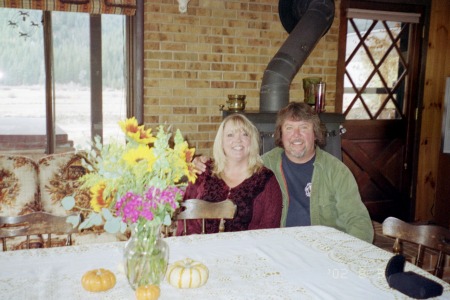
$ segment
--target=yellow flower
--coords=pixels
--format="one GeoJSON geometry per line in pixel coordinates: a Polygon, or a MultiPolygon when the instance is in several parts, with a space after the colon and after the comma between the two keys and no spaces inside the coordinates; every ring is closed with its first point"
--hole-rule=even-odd
{"type": "Polygon", "coordinates": [[[185,151],[184,158],[185,156],[185,161],[188,163],[190,163],[193,159],[195,152],[195,148],[186,148],[185,151]]]}
{"type": "Polygon", "coordinates": [[[181,162],[177,162],[177,164],[185,166],[183,170],[184,175],[186,175],[189,181],[193,183],[196,179],[197,178],[193,164],[191,164],[191,162],[194,156],[195,152],[195,148],[188,148],[188,144],[185,140],[184,142],[177,144],[174,149],[177,153],[179,157],[182,161],[181,162]]]}
{"type": "Polygon", "coordinates": [[[128,137],[137,142],[141,144],[149,144],[154,142],[155,141],[155,137],[153,137],[151,133],[151,129],[147,129],[146,131],[144,125],[138,126],[138,123],[135,117],[131,117],[133,118],[126,119],[125,121],[119,121],[119,124],[122,130],[126,135],[128,137]]]}
{"type": "MultiPolygon", "coordinates": [[[[142,214],[137,220],[129,219],[126,215],[131,212],[139,215],[142,211],[120,211],[121,203],[127,199],[128,192],[146,198],[147,192],[151,189],[176,191],[173,201],[170,205],[152,207],[152,212],[157,222],[161,222],[172,216],[183,196],[182,187],[188,184],[187,180],[195,183],[196,175],[192,161],[196,149],[190,148],[178,129],[173,135],[170,125],[167,129],[162,125],[158,126],[157,134],[153,137],[150,130],[145,130],[144,126],[139,126],[135,117],[118,122],[126,137],[126,144],[121,140],[112,140],[110,144],[102,145],[100,137],[96,137],[91,150],[87,151],[86,164],[90,166],[90,171],[79,179],[84,188],[89,188],[91,193],[90,210],[95,213],[89,214],[78,227],[84,229],[103,222],[105,230],[109,232],[116,232],[124,229],[124,222],[147,222],[147,215],[142,214]],[[120,223],[120,228],[116,225],[120,223]]],[[[64,208],[70,210],[75,206],[69,197],[67,200],[62,200],[64,208]]]]}
{"type": "Polygon", "coordinates": [[[185,174],[190,182],[195,183],[197,176],[195,172],[195,169],[193,164],[189,164],[188,166],[185,174]]]}
{"type": "Polygon", "coordinates": [[[128,150],[125,154],[124,152],[123,158],[127,163],[128,165],[132,167],[137,164],[141,161],[143,160],[147,160],[149,165],[148,164],[148,168],[150,169],[150,171],[153,164],[156,159],[152,149],[142,144],[141,144],[136,148],[135,148],[128,150]]]}
{"type": "Polygon", "coordinates": [[[100,212],[102,208],[108,208],[110,205],[112,201],[112,197],[107,197],[105,200],[104,195],[104,191],[106,187],[106,185],[102,182],[99,183],[91,187],[90,191],[91,195],[91,199],[90,204],[92,208],[95,212],[100,212]]]}
{"type": "Polygon", "coordinates": [[[179,157],[183,159],[184,162],[189,163],[192,161],[195,152],[195,148],[188,148],[188,143],[185,141],[181,143],[175,145],[174,150],[179,156],[179,157]]]}

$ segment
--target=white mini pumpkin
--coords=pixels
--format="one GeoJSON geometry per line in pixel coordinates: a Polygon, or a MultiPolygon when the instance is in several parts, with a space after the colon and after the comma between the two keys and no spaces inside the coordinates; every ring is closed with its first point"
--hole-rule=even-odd
{"type": "Polygon", "coordinates": [[[208,279],[209,273],[208,268],[203,264],[197,261],[195,261],[187,257],[186,259],[178,261],[170,265],[169,266],[166,274],[167,281],[173,286],[179,288],[196,288],[201,286],[205,284],[208,279]]]}

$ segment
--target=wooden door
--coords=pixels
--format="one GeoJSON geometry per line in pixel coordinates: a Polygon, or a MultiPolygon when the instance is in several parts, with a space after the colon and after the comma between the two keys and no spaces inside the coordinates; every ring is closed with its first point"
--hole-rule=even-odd
{"type": "Polygon", "coordinates": [[[360,5],[362,1],[343,1],[349,4],[341,17],[341,31],[347,34],[339,40],[345,45],[345,50],[341,46],[341,54],[345,52],[345,63],[340,66],[342,77],[338,78],[337,101],[338,111],[342,111],[346,119],[344,123],[346,133],[342,135],[342,153],[344,163],[351,169],[358,183],[362,198],[372,218],[380,222],[390,215],[409,220],[413,213],[413,183],[414,145],[416,138],[420,54],[422,35],[421,13],[417,9],[403,13],[397,13],[404,7],[386,4],[381,5],[360,5]]]}
{"type": "Polygon", "coordinates": [[[375,122],[369,121],[347,121],[343,124],[347,132],[343,135],[342,144],[343,161],[351,170],[357,180],[361,196],[373,219],[380,222],[389,216],[394,216],[408,220],[411,207],[409,194],[411,185],[411,179],[406,154],[406,145],[405,141],[406,123],[402,120],[388,120],[375,122]]]}

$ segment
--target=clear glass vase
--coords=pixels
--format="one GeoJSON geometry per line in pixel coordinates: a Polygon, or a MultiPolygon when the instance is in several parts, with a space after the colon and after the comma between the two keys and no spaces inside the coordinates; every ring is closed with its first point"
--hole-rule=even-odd
{"type": "Polygon", "coordinates": [[[125,246],[124,253],[124,265],[126,275],[131,286],[134,290],[140,286],[150,284],[159,285],[164,278],[167,269],[169,250],[167,243],[161,237],[160,231],[161,227],[161,223],[145,222],[137,222],[131,228],[131,236],[125,246]]]}

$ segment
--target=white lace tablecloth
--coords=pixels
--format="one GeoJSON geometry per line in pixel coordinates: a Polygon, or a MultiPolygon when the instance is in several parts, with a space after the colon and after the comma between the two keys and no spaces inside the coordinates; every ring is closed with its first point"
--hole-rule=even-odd
{"type": "MultiPolygon", "coordinates": [[[[276,229],[167,238],[170,249],[170,263],[188,257],[203,262],[209,269],[210,274],[208,282],[202,287],[195,289],[178,289],[171,286],[165,281],[161,284],[161,299],[215,299],[384,299],[408,299],[405,295],[389,288],[384,276],[385,267],[392,254],[334,229],[320,226],[276,229]]],[[[122,257],[124,243],[106,243],[46,249],[41,249],[0,252],[0,299],[65,299],[135,299],[133,290],[129,286],[123,272],[122,257]],[[112,289],[102,293],[91,293],[84,290],[80,282],[82,275],[87,271],[96,268],[105,268],[115,272],[118,284],[112,289]]],[[[407,264],[406,270],[412,270],[435,280],[444,285],[444,295],[439,299],[450,299],[450,285],[432,276],[411,264],[407,264]]]]}

